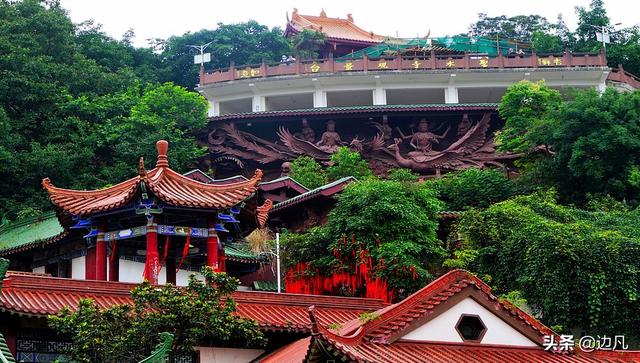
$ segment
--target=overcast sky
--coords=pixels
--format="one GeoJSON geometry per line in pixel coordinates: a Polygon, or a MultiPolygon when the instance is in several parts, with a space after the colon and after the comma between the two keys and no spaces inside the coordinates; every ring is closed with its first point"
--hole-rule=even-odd
{"type": "MultiPolygon", "coordinates": [[[[270,27],[278,26],[282,28],[286,25],[286,13],[297,7],[301,14],[317,15],[323,7],[328,16],[346,18],[346,14],[352,13],[356,24],[367,30],[380,34],[404,37],[424,36],[430,28],[432,36],[452,35],[468,31],[469,25],[477,20],[477,14],[481,12],[491,16],[504,15],[508,16],[538,14],[547,17],[551,22],[555,22],[557,15],[561,13],[569,27],[573,29],[578,21],[574,9],[575,5],[588,6],[590,0],[439,0],[315,0],[245,0],[241,1],[215,0],[202,1],[194,0],[169,1],[165,0],[61,0],[62,5],[68,10],[73,21],[77,23],[90,19],[102,24],[108,34],[118,39],[130,28],[134,29],[136,36],[134,43],[138,46],[146,46],[146,38],[167,38],[172,35],[181,35],[189,31],[193,32],[204,28],[213,29],[217,23],[235,23],[253,19],[270,27]]],[[[624,27],[640,23],[640,0],[605,0],[607,11],[613,23],[621,22],[624,27]]]]}

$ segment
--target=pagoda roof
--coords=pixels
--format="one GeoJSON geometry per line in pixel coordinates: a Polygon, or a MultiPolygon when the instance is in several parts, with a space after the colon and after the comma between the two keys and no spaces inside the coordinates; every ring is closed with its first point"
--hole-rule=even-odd
{"type": "Polygon", "coordinates": [[[385,37],[363,29],[355,25],[353,18],[349,13],[346,19],[334,18],[328,17],[323,9],[319,16],[305,15],[299,14],[297,8],[294,8],[291,19],[288,21],[284,36],[289,36],[294,35],[305,30],[311,30],[324,33],[328,41],[346,41],[364,44],[375,44],[383,41],[385,37]]]}
{"type": "MultiPolygon", "coordinates": [[[[116,304],[132,303],[130,291],[138,285],[128,283],[73,279],[52,277],[42,274],[9,272],[0,295],[0,311],[21,315],[34,316],[45,316],[58,314],[62,308],[67,307],[73,311],[77,308],[79,300],[89,298],[94,300],[97,306],[104,309],[116,304]]],[[[307,308],[312,305],[316,307],[320,324],[325,325],[340,323],[356,319],[364,312],[370,312],[388,305],[377,299],[308,295],[251,291],[236,291],[231,294],[237,304],[237,312],[240,316],[256,320],[263,331],[296,332],[309,333],[311,325],[307,308]]]]}
{"type": "Polygon", "coordinates": [[[162,140],[157,142],[158,158],[155,168],[149,171],[145,171],[142,157],[140,160],[139,175],[111,187],[95,190],[74,190],[55,187],[47,177],[42,183],[52,202],[58,209],[71,215],[82,216],[105,212],[119,208],[131,201],[143,185],[152,191],[155,196],[166,203],[176,206],[184,207],[210,209],[223,209],[231,207],[243,201],[253,195],[262,176],[262,171],[257,169],[252,179],[219,184],[212,184],[200,182],[176,172],[169,167],[167,155],[168,142],[162,140]]]}

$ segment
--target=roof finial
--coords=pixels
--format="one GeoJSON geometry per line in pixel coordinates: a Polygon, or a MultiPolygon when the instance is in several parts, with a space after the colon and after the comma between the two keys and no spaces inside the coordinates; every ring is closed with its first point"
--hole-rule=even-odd
{"type": "Polygon", "coordinates": [[[347,20],[352,23],[354,23],[354,21],[353,17],[351,13],[348,13],[347,16],[347,20]]]}
{"type": "Polygon", "coordinates": [[[161,167],[169,167],[168,159],[167,158],[168,142],[165,140],[159,140],[156,144],[157,151],[158,155],[157,160],[156,167],[160,168],[161,167]]]}
{"type": "Polygon", "coordinates": [[[317,319],[315,313],[315,306],[311,305],[308,309],[309,316],[311,323],[311,331],[312,335],[318,335],[319,333],[318,324],[317,319]]]}
{"type": "Polygon", "coordinates": [[[138,171],[140,176],[146,176],[146,172],[144,164],[144,158],[142,157],[139,158],[138,171]]]}
{"type": "Polygon", "coordinates": [[[326,11],[325,13],[324,9],[322,9],[320,15],[320,17],[322,17],[326,18],[327,16],[326,11]]]}

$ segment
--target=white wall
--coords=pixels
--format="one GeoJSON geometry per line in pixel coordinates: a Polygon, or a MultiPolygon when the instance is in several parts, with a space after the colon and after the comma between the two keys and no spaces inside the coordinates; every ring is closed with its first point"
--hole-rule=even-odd
{"type": "Polygon", "coordinates": [[[33,268],[32,272],[35,273],[45,273],[45,266],[41,266],[39,267],[33,268]]]}
{"type": "Polygon", "coordinates": [[[250,362],[262,354],[265,350],[253,349],[223,348],[210,347],[195,347],[195,349],[199,351],[201,363],[245,363],[250,362]]]}
{"type": "Polygon", "coordinates": [[[83,280],[87,277],[86,276],[85,256],[81,256],[71,260],[71,277],[74,279],[79,279],[83,280]]]}
{"type": "Polygon", "coordinates": [[[445,312],[402,337],[402,339],[422,341],[449,342],[464,342],[454,327],[462,314],[469,314],[478,315],[486,327],[487,330],[480,344],[497,344],[504,345],[533,347],[539,345],[509,325],[491,311],[481,305],[468,296],[466,299],[451,307],[445,312]]]}
{"type": "MultiPolygon", "coordinates": [[[[119,259],[119,282],[141,283],[143,281],[144,263],[123,259],[119,259]]],[[[192,272],[192,271],[181,269],[176,273],[176,286],[186,286],[188,283],[188,278],[192,272]]],[[[166,267],[163,267],[160,272],[158,278],[158,284],[166,284],[166,267]]],[[[195,274],[199,276],[201,274],[197,273],[195,274]]]]}

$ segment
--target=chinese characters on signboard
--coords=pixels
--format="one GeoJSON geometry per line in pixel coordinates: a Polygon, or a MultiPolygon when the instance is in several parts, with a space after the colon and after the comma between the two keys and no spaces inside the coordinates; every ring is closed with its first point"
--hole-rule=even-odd
{"type": "Polygon", "coordinates": [[[537,63],[541,66],[561,66],[562,64],[562,58],[554,57],[552,56],[548,56],[550,57],[539,58],[537,63]]]}
{"type": "Polygon", "coordinates": [[[246,69],[238,70],[238,77],[241,78],[248,78],[257,77],[261,76],[261,72],[259,68],[248,68],[246,69]]]}

